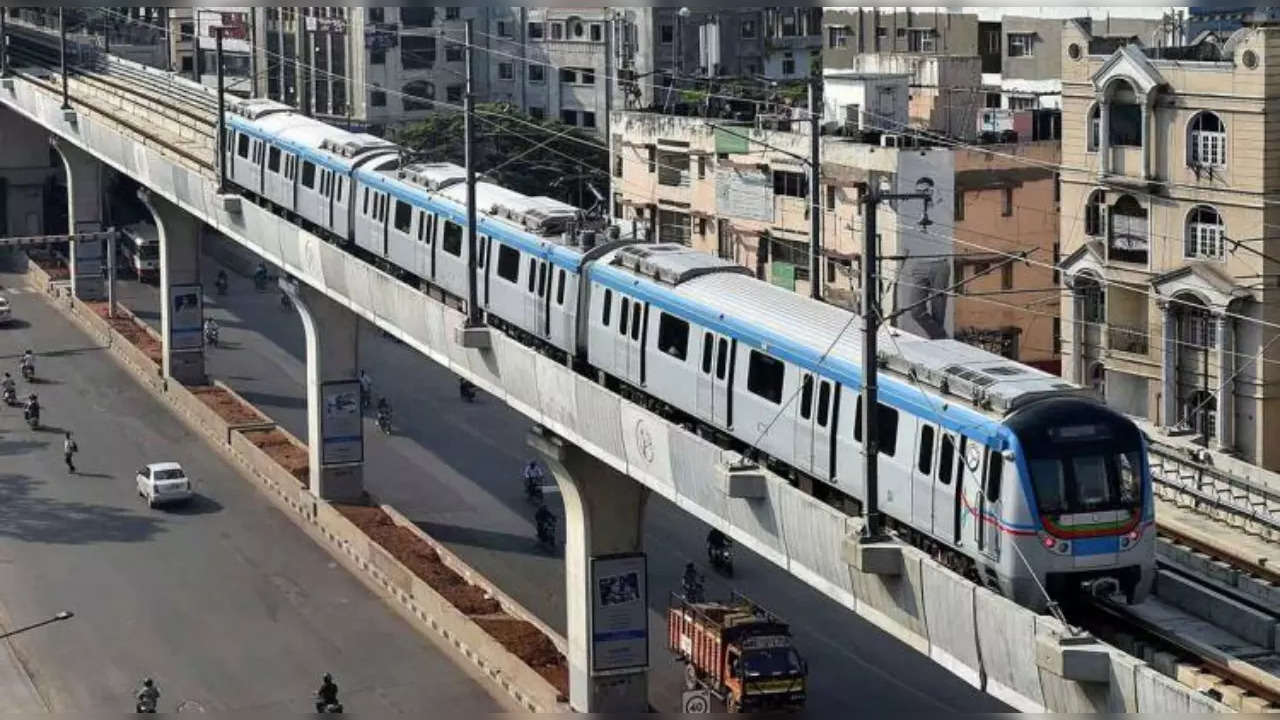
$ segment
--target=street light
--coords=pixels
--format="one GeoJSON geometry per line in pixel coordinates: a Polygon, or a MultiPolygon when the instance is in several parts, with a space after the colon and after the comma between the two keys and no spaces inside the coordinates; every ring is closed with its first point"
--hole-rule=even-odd
{"type": "Polygon", "coordinates": [[[67,611],[61,611],[52,617],[43,621],[15,630],[0,635],[0,640],[7,639],[22,633],[37,629],[41,627],[70,619],[74,617],[74,613],[67,611]]]}

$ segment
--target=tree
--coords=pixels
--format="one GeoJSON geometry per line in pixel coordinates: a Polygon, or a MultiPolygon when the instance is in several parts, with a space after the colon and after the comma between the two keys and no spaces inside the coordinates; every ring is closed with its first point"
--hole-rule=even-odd
{"type": "MultiPolygon", "coordinates": [[[[607,193],[608,153],[601,139],[556,120],[536,120],[505,102],[476,105],[476,168],[478,177],[529,196],[548,196],[589,210],[598,201],[588,185],[603,194],[607,193]]],[[[422,162],[449,162],[461,165],[465,162],[464,113],[443,109],[428,119],[401,129],[393,139],[422,162]]]]}

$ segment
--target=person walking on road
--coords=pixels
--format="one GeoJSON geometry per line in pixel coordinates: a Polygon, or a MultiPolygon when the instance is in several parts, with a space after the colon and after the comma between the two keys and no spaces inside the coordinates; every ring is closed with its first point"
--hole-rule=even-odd
{"type": "Polygon", "coordinates": [[[64,458],[69,472],[74,474],[76,470],[73,460],[74,455],[78,452],[78,447],[72,436],[72,432],[66,432],[64,442],[64,458]]]}

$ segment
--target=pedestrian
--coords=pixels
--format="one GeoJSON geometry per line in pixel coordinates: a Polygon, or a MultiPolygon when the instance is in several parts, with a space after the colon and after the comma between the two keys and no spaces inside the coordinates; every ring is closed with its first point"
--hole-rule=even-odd
{"type": "Polygon", "coordinates": [[[72,436],[72,432],[66,432],[64,442],[64,458],[69,472],[75,474],[76,470],[73,460],[73,456],[78,452],[78,447],[72,436]]]}

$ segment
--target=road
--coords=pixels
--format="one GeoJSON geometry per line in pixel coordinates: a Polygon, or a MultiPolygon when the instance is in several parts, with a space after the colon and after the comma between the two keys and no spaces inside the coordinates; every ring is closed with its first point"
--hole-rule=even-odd
{"type": "MultiPolygon", "coordinates": [[[[491,397],[474,404],[460,403],[455,375],[368,327],[361,338],[361,362],[373,378],[374,394],[389,396],[395,412],[395,436],[383,437],[370,422],[366,425],[366,481],[370,490],[405,514],[561,634],[565,627],[563,562],[538,550],[533,538],[532,508],[523,497],[521,470],[533,454],[525,444],[528,420],[491,397]]],[[[737,561],[738,577],[731,586],[792,621],[800,651],[811,661],[810,708],[823,711],[948,712],[1007,712],[1009,708],[964,683],[929,660],[759,557],[743,551],[737,561]]],[[[257,293],[249,280],[230,272],[230,293],[206,299],[207,314],[220,324],[222,346],[208,353],[207,369],[298,436],[306,437],[303,330],[295,311],[281,308],[278,291],[257,293]]],[[[650,503],[646,529],[651,605],[651,701],[659,711],[678,711],[681,686],[679,670],[665,646],[665,611],[668,591],[678,588],[685,563],[692,559],[704,566],[706,526],[656,495],[650,503]]],[[[158,327],[155,287],[122,282],[120,299],[144,319],[158,327]]],[[[708,595],[727,595],[731,585],[708,574],[708,595]]],[[[216,265],[205,256],[205,287],[213,290],[216,265]]],[[[554,511],[562,517],[557,498],[548,498],[554,511]]]]}
{"type": "Polygon", "coordinates": [[[311,696],[325,670],[334,673],[348,711],[419,712],[434,706],[481,713],[509,709],[490,694],[490,687],[416,632],[268,502],[229,464],[192,434],[110,360],[103,349],[36,295],[9,293],[17,283],[14,275],[0,275],[20,323],[0,329],[0,366],[17,376],[17,359],[25,347],[35,348],[45,431],[28,431],[18,409],[0,409],[0,633],[42,620],[63,609],[75,612],[73,619],[17,635],[8,641],[29,669],[48,708],[55,712],[131,712],[133,692],[143,676],[154,676],[162,693],[161,711],[172,711],[181,703],[211,711],[311,712],[311,696]],[[197,481],[198,500],[188,508],[149,511],[135,494],[134,476],[142,463],[177,459],[197,481]],[[69,475],[60,452],[62,429],[73,431],[80,450],[77,475],[69,475]]]}

